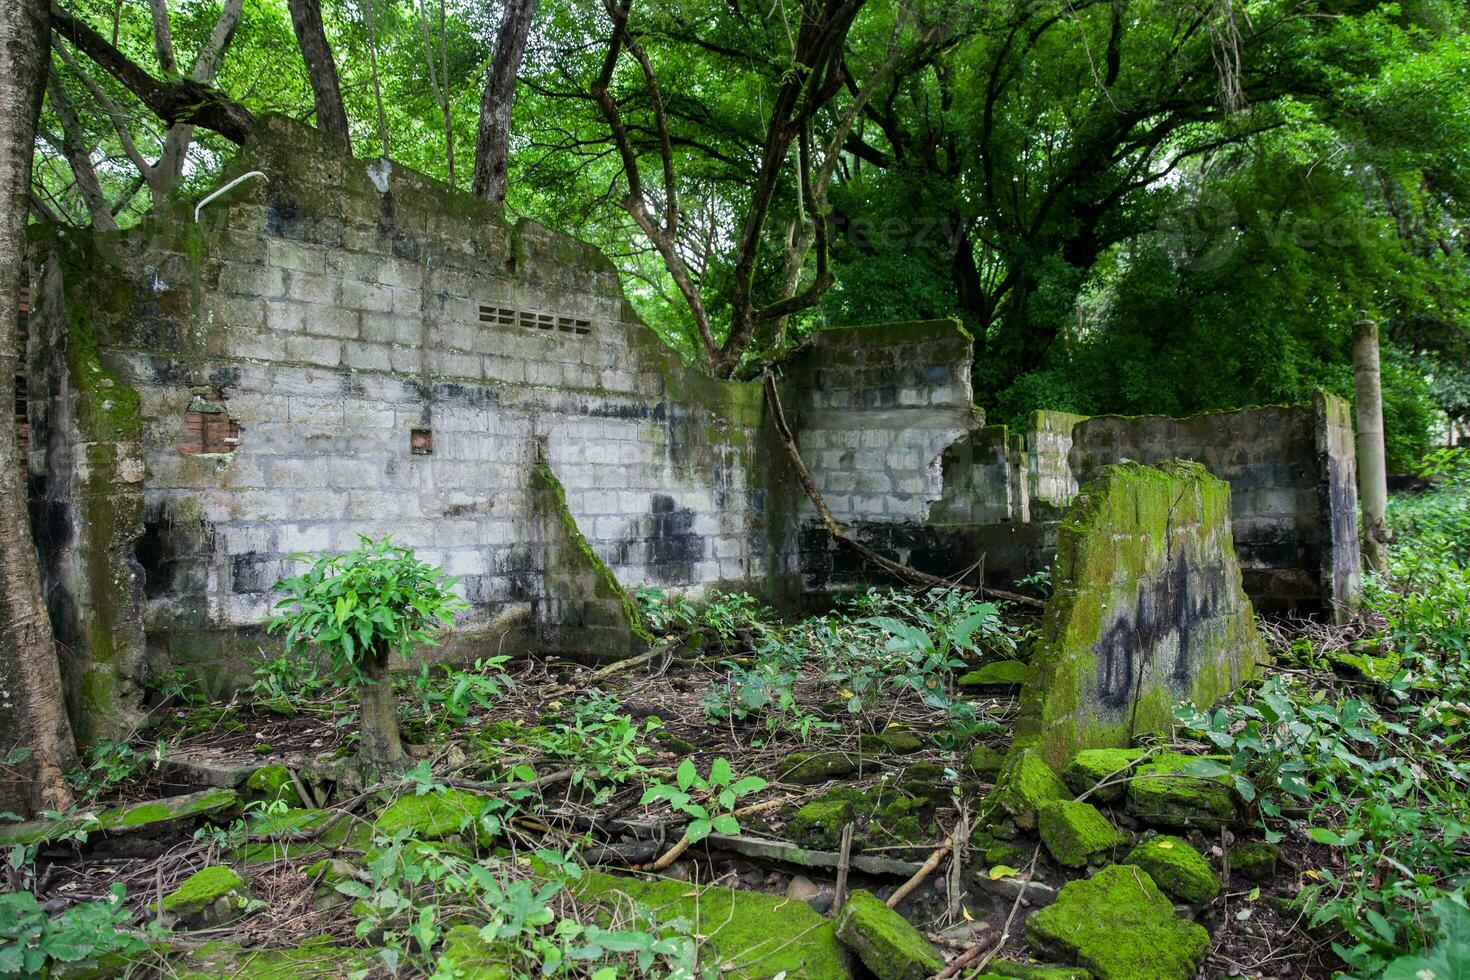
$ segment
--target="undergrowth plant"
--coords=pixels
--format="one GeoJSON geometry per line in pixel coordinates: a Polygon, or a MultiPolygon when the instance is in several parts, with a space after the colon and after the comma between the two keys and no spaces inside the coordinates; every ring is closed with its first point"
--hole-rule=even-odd
{"type": "Polygon", "coordinates": [[[739,834],[739,823],[734,813],[741,798],[764,789],[768,784],[762,777],[748,776],[737,779],[728,760],[720,756],[712,762],[708,777],[700,776],[693,762],[686,758],[676,770],[675,785],[657,784],[648,788],[640,801],[641,806],[661,800],[692,819],[684,831],[690,843],[698,843],[712,832],[739,834]]]}
{"type": "Polygon", "coordinates": [[[341,555],[293,555],[292,559],[311,563],[305,572],[279,582],[275,588],[287,596],[277,604],[269,629],[284,632],[288,654],[308,645],[325,651],[332,676],[358,691],[360,717],[359,764],[368,772],[399,771],[407,767],[408,758],[401,744],[388,662],[394,652],[407,656],[417,645],[433,645],[435,631],[467,605],[449,590],[457,580],[416,557],[411,550],[393,544],[389,536],[377,541],[361,536],[359,548],[341,555]]]}
{"type": "Polygon", "coordinates": [[[131,914],[125,906],[126,891],[121,884],[113,884],[104,900],[79,902],[52,918],[42,911],[33,894],[25,891],[0,894],[0,977],[44,977],[60,971],[79,972],[108,954],[133,955],[146,951],[149,946],[141,931],[131,926],[131,914]]]}

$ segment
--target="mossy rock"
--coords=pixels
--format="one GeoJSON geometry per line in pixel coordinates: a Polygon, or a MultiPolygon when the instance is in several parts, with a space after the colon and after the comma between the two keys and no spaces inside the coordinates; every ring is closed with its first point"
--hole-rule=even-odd
{"type": "Polygon", "coordinates": [[[375,831],[382,836],[392,837],[405,829],[419,840],[440,840],[461,835],[471,839],[481,836],[478,819],[488,799],[466,791],[451,788],[419,795],[407,795],[398,797],[379,815],[374,824],[375,831]]]}
{"type": "Polygon", "coordinates": [[[1126,839],[1100,811],[1090,803],[1065,800],[1055,800],[1042,804],[1037,811],[1038,831],[1047,850],[1059,865],[1076,868],[1085,867],[1094,856],[1108,852],[1124,843],[1126,839]]]}
{"type": "Polygon", "coordinates": [[[1091,791],[1111,775],[1117,781],[1091,793],[1089,799],[1100,803],[1116,801],[1122,798],[1126,790],[1131,765],[1146,754],[1145,749],[1087,749],[1077,753],[1062,772],[1062,778],[1072,792],[1079,795],[1091,791]]]}
{"type": "Polygon", "coordinates": [[[507,963],[508,953],[481,937],[479,929],[470,925],[458,925],[451,928],[445,933],[439,959],[439,966],[446,976],[451,975],[462,980],[511,980],[513,973],[507,963]]]}
{"type": "Polygon", "coordinates": [[[1071,795],[1066,786],[1034,748],[1013,748],[987,800],[1015,822],[1022,830],[1036,827],[1036,812],[1041,805],[1056,800],[1070,800],[1071,795]]]}
{"type": "Polygon", "coordinates": [[[1235,845],[1226,854],[1226,864],[1232,874],[1238,874],[1250,880],[1261,881],[1269,879],[1275,872],[1279,856],[1279,848],[1274,844],[1262,841],[1249,841],[1235,845]]]}
{"type": "Polygon", "coordinates": [[[945,959],[914,926],[870,892],[861,889],[854,891],[838,915],[836,934],[838,939],[855,952],[870,972],[885,980],[924,980],[945,969],[945,959]]]}
{"type": "Polygon", "coordinates": [[[658,731],[653,735],[661,748],[680,756],[687,756],[695,753],[698,749],[693,743],[664,731],[658,731]]]}
{"type": "Polygon", "coordinates": [[[969,773],[979,777],[994,777],[998,775],[1005,763],[1005,753],[986,744],[977,744],[967,752],[964,763],[964,769],[969,773]]]}
{"type": "Polygon", "coordinates": [[[1050,964],[1032,964],[1003,959],[995,959],[987,966],[987,975],[1014,980],[1090,980],[1091,976],[1090,972],[1083,968],[1050,964]]]}
{"type": "Polygon", "coordinates": [[[1025,928],[1030,947],[1044,955],[1079,965],[1101,980],[1193,980],[1209,949],[1209,934],[1203,927],[1177,917],[1171,903],[1144,870],[1132,865],[1111,865],[1088,879],[1072,881],[1062,888],[1055,903],[1031,913],[1025,928]]]}
{"type": "Polygon", "coordinates": [[[1238,817],[1229,775],[1214,777],[1200,777],[1189,775],[1182,771],[1191,759],[1183,755],[1171,754],[1139,767],[1128,786],[1126,810],[1143,821],[1160,826],[1217,830],[1238,817]]]}
{"type": "Polygon", "coordinates": [[[900,730],[861,735],[859,746],[865,752],[907,755],[921,751],[925,745],[925,740],[913,732],[900,730]]]}
{"type": "Polygon", "coordinates": [[[831,850],[839,847],[844,827],[855,820],[855,811],[852,802],[841,799],[819,799],[806,804],[797,811],[789,826],[791,838],[804,846],[820,849],[831,850]]]}
{"type": "Polygon", "coordinates": [[[917,762],[906,765],[896,783],[898,789],[913,796],[926,799],[935,806],[948,805],[952,800],[956,784],[951,777],[952,773],[945,766],[931,762],[917,762]]]}
{"type": "Polygon", "coordinates": [[[1026,682],[1031,670],[1030,665],[1018,660],[1000,660],[985,664],[960,676],[956,682],[961,688],[991,691],[1002,691],[1017,690],[1026,682]]]}
{"type": "Polygon", "coordinates": [[[1402,669],[1402,662],[1400,657],[1392,653],[1376,655],[1370,651],[1373,647],[1358,647],[1356,652],[1335,651],[1327,653],[1327,658],[1339,672],[1349,677],[1363,680],[1381,685],[1388,685],[1402,669]]]}
{"type": "Polygon", "coordinates": [[[116,834],[149,833],[231,811],[239,804],[239,798],[234,789],[216,788],[164,799],[139,802],[105,810],[98,814],[70,814],[61,817],[10,824],[0,824],[0,847],[18,844],[36,844],[81,832],[116,834]]]}
{"type": "Polygon", "coordinates": [[[995,841],[986,847],[984,853],[985,863],[989,868],[999,865],[1016,866],[1027,860],[1031,852],[1030,848],[1012,841],[995,841]]]}
{"type": "Polygon", "coordinates": [[[222,925],[236,917],[247,899],[245,881],[231,867],[212,864],[192,874],[162,900],[163,912],[194,924],[222,925]]]}
{"type": "Polygon", "coordinates": [[[175,962],[168,974],[176,980],[217,980],[223,976],[243,980],[309,980],[313,978],[346,977],[368,968],[372,959],[370,951],[336,946],[330,936],[308,938],[291,949],[243,948],[234,943],[210,942],[175,962]]]}
{"type": "Polygon", "coordinates": [[[807,903],[767,894],[717,886],[696,886],[669,879],[646,881],[589,870],[569,887],[581,904],[602,906],[610,920],[615,908],[622,928],[647,928],[646,917],[628,925],[630,906],[644,908],[661,923],[677,919],[699,924],[703,948],[714,955],[723,975],[738,980],[767,980],[783,973],[792,980],[848,980],[850,955],[836,938],[834,923],[815,912],[807,903]]]}
{"type": "Polygon", "coordinates": [[[256,769],[245,781],[243,785],[245,796],[250,799],[271,802],[280,800],[289,803],[300,802],[288,767],[282,764],[272,764],[256,769]]]}
{"type": "Polygon", "coordinates": [[[281,814],[265,816],[252,821],[251,830],[254,835],[276,838],[272,840],[261,840],[241,845],[235,852],[239,859],[252,862],[295,858],[345,846],[361,850],[371,845],[372,828],[352,818],[340,819],[319,833],[314,832],[336,817],[337,811],[318,809],[294,808],[281,814]]]}
{"type": "Polygon", "coordinates": [[[1157,835],[1137,844],[1124,859],[1125,864],[1141,866],[1163,891],[1184,902],[1203,904],[1213,900],[1220,892],[1221,884],[1206,858],[1184,840],[1170,835],[1157,835]]]}
{"type": "Polygon", "coordinates": [[[782,781],[802,785],[813,785],[858,772],[861,757],[855,754],[832,751],[811,753],[803,752],[792,753],[783,760],[778,769],[778,778],[782,781]]]}

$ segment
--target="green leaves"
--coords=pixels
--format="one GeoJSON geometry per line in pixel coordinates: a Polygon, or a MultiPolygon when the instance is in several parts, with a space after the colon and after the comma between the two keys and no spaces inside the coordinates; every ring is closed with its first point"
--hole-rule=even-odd
{"type": "Polygon", "coordinates": [[[369,657],[385,659],[392,650],[407,653],[417,644],[432,644],[434,631],[468,605],[449,591],[458,580],[415,558],[411,550],[393,545],[389,536],[377,541],[363,537],[359,548],[341,555],[292,555],[293,560],[311,563],[307,571],[277,583],[276,590],[287,594],[277,605],[268,629],[274,632],[284,630],[288,653],[307,643],[327,650],[333,671],[351,685],[363,680],[362,664],[369,657]]]}
{"type": "Polygon", "coordinates": [[[737,779],[727,758],[719,757],[712,761],[708,778],[700,776],[691,759],[685,759],[678,767],[675,774],[676,786],[657,784],[646,789],[639,804],[663,801],[692,818],[685,830],[685,836],[693,843],[703,840],[712,832],[735,834],[739,832],[739,822],[732,813],[741,797],[764,790],[768,784],[762,777],[750,776],[737,779]],[[696,793],[702,801],[696,803],[696,793]]]}
{"type": "Polygon", "coordinates": [[[129,929],[131,915],[123,903],[127,893],[121,884],[113,884],[106,900],[79,903],[68,908],[57,917],[47,918],[30,892],[16,892],[0,895],[0,977],[33,977],[49,974],[50,966],[57,963],[80,964],[110,953],[135,953],[147,948],[147,943],[129,929]]]}

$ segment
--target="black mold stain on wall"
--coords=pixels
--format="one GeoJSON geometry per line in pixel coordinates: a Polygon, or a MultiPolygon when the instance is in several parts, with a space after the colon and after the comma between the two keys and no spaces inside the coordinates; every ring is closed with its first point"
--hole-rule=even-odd
{"type": "Polygon", "coordinates": [[[647,544],[649,572],[656,581],[666,584],[691,584],[695,578],[695,564],[704,558],[706,548],[703,538],[693,531],[694,513],[692,509],[678,506],[672,497],[656,493],[652,498],[648,520],[647,544]]]}

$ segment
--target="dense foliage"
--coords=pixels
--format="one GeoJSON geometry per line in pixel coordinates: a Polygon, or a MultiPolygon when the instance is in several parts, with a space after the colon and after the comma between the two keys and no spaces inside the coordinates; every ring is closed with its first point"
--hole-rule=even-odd
{"type": "MultiPolygon", "coordinates": [[[[780,119],[782,86],[814,62],[799,28],[835,5],[803,0],[768,5],[547,0],[539,5],[515,100],[508,208],[591,239],[615,258],[643,315],[691,357],[708,346],[693,322],[705,315],[718,343],[756,310],[803,290],[818,304],[756,322],[747,358],[775,357],[819,323],[958,316],[977,338],[977,398],[997,420],[1015,422],[1031,409],[1173,414],[1299,399],[1317,385],[1348,393],[1350,326],[1363,315],[1383,323],[1390,458],[1402,470],[1423,451],[1442,413],[1459,420],[1470,411],[1465,209],[1470,197],[1470,16],[1457,0],[1251,0],[1247,3],[972,0],[964,4],[862,0],[841,6],[840,68],[808,113],[780,119]],[[624,155],[595,96],[614,28],[608,11],[626,11],[625,47],[606,84],[628,139],[624,155]],[[664,255],[627,209],[629,159],[647,211],[674,227],[664,255]],[[830,242],[830,289],[819,260],[830,242]]],[[[378,150],[467,188],[482,78],[494,44],[498,11],[474,3],[327,0],[322,9],[357,153],[378,150]]],[[[61,43],[38,151],[36,212],[83,225],[90,219],[75,160],[90,159],[106,205],[120,223],[136,220],[157,193],[193,193],[211,181],[230,145],[216,134],[152,124],[113,76],[61,43]],[[188,147],[170,179],[140,173],[171,151],[188,147]]],[[[284,0],[248,4],[220,62],[217,86],[254,110],[310,116],[313,101],[284,0]]],[[[82,0],[73,10],[146,70],[161,72],[153,23],[144,5],[82,0]]],[[[180,66],[205,45],[221,8],[211,0],[175,0],[169,20],[180,66]]]]}

